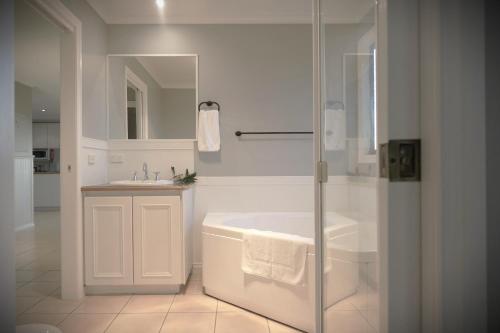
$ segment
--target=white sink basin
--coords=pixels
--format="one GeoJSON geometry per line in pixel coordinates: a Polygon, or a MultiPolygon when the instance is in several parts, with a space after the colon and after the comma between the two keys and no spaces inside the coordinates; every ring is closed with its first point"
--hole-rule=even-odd
{"type": "Polygon", "coordinates": [[[110,184],[114,185],[135,186],[154,186],[165,185],[169,185],[173,184],[173,180],[120,180],[116,181],[111,181],[110,184]]]}

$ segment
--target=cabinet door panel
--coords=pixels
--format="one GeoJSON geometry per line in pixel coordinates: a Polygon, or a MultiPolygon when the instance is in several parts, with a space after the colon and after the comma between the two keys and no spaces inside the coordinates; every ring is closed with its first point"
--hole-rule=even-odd
{"type": "Polygon", "coordinates": [[[47,123],[48,148],[52,148],[56,149],[59,148],[60,144],[60,139],[59,141],[60,134],[60,130],[59,123],[49,123],[48,125],[47,123]]]}
{"type": "Polygon", "coordinates": [[[140,285],[156,285],[166,283],[171,283],[175,284],[180,283],[181,262],[182,256],[181,246],[182,242],[181,238],[180,205],[180,198],[176,196],[167,196],[163,197],[157,196],[142,197],[133,197],[133,206],[134,260],[134,283],[140,285]]]}
{"type": "Polygon", "coordinates": [[[85,199],[85,273],[87,285],[133,285],[132,227],[132,198],[128,197],[91,197],[85,199]]]}
{"type": "Polygon", "coordinates": [[[32,136],[33,144],[33,148],[48,148],[48,139],[47,124],[45,123],[33,123],[33,131],[32,136]]]}

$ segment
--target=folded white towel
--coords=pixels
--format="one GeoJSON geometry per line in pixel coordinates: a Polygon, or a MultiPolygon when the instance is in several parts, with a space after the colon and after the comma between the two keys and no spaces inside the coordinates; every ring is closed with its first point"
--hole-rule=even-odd
{"type": "Polygon", "coordinates": [[[198,114],[198,150],[201,152],[212,152],[220,150],[220,143],[219,120],[219,111],[215,110],[201,110],[198,114]]]}
{"type": "Polygon", "coordinates": [[[242,257],[242,269],[245,273],[258,276],[293,285],[298,285],[302,283],[304,278],[307,255],[307,243],[303,238],[266,231],[248,230],[243,234],[242,257]]]}
{"type": "Polygon", "coordinates": [[[273,238],[271,247],[272,259],[272,268],[271,277],[273,280],[293,285],[298,285],[302,283],[304,277],[307,254],[307,244],[300,240],[292,238],[288,238],[288,235],[287,238],[273,238]]]}
{"type": "Polygon", "coordinates": [[[243,233],[242,269],[245,273],[262,277],[269,278],[271,277],[271,239],[267,233],[251,229],[243,233]]]}
{"type": "Polygon", "coordinates": [[[325,150],[330,151],[337,151],[346,149],[346,114],[345,110],[341,109],[325,109],[325,121],[324,125],[325,135],[325,150]]]}

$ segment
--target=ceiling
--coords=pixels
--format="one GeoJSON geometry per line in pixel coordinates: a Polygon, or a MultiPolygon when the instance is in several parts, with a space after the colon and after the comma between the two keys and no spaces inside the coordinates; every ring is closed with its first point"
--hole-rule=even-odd
{"type": "MultiPolygon", "coordinates": [[[[191,24],[234,24],[297,23],[312,23],[312,0],[165,0],[165,5],[162,10],[157,7],[154,0],[86,0],[108,24],[155,24],[168,23],[191,24]]],[[[375,0],[323,0],[322,4],[324,21],[330,23],[348,23],[359,22],[374,5],[375,0]]]]}
{"type": "Polygon", "coordinates": [[[138,56],[137,59],[162,88],[196,88],[196,56],[138,56]]]}
{"type": "Polygon", "coordinates": [[[60,71],[59,67],[60,63],[60,33],[58,29],[23,1],[16,1],[15,24],[15,80],[28,86],[32,87],[32,99],[33,121],[59,121],[59,79],[60,71]],[[47,109],[43,113],[41,109],[47,109]]]}

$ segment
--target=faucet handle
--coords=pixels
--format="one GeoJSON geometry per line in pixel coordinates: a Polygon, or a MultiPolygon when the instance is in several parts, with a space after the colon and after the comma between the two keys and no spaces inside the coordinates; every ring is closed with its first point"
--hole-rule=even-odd
{"type": "Polygon", "coordinates": [[[161,172],[157,171],[155,173],[154,171],[155,177],[155,181],[159,181],[160,179],[159,175],[160,173],[161,172]]]}
{"type": "Polygon", "coordinates": [[[132,178],[133,181],[136,181],[137,179],[137,171],[134,171],[132,178]]]}

